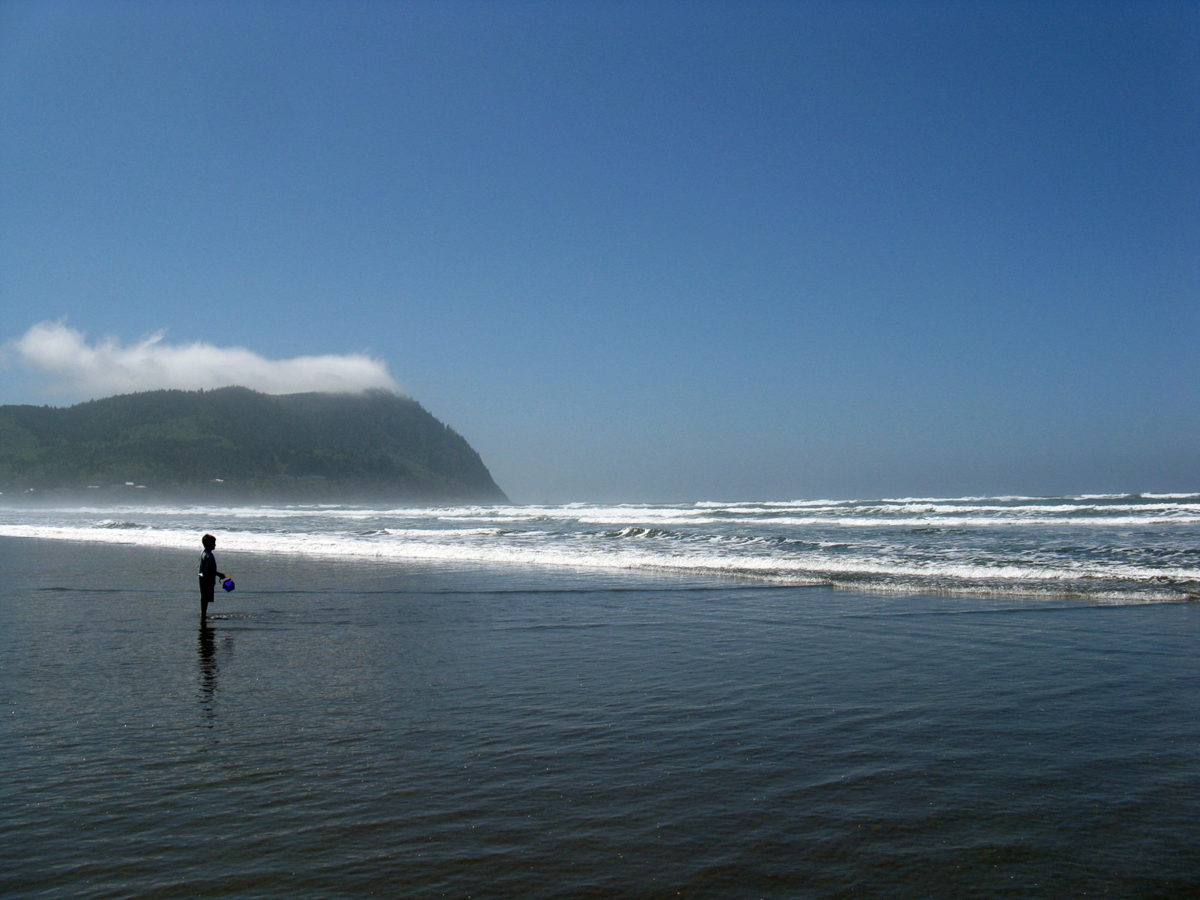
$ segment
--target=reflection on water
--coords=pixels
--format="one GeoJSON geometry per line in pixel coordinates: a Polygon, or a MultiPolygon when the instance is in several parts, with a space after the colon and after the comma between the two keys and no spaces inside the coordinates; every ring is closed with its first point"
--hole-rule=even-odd
{"type": "Polygon", "coordinates": [[[214,630],[204,622],[199,629],[198,651],[200,678],[200,697],[206,724],[211,727],[215,716],[214,699],[217,683],[218,667],[216,657],[215,637],[214,630]]]}
{"type": "MultiPolygon", "coordinates": [[[[199,697],[206,725],[211,727],[215,720],[215,703],[219,671],[218,652],[215,630],[210,623],[211,619],[201,624],[199,631],[197,645],[198,666],[200,678],[199,697]]],[[[222,639],[220,650],[221,656],[227,659],[233,652],[233,636],[226,633],[222,639]]]]}

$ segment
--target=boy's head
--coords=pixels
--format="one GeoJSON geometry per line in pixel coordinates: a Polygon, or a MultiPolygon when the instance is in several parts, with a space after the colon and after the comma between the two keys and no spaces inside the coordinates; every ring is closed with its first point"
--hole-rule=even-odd
{"type": "Polygon", "coordinates": [[[211,534],[205,534],[202,538],[202,543],[203,547],[210,550],[214,548],[216,543],[216,538],[211,534]]]}

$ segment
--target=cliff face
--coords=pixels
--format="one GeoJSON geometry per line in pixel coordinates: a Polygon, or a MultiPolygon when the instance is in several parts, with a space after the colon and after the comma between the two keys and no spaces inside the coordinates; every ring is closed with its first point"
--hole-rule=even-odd
{"type": "Polygon", "coordinates": [[[208,391],[157,391],[113,397],[68,407],[0,406],[0,489],[7,498],[31,492],[83,492],[99,496],[135,491],[193,499],[272,499],[323,502],[369,502],[379,500],[426,503],[507,501],[479,456],[462,437],[428,413],[416,401],[390,393],[265,395],[241,387],[208,391]]]}

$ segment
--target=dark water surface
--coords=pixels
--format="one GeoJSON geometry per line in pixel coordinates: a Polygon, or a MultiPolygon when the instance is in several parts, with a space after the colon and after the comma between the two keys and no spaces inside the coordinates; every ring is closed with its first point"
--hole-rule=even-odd
{"type": "Polygon", "coordinates": [[[582,896],[861,897],[1200,896],[1200,607],[1193,603],[1094,605],[1068,601],[879,596],[843,591],[476,568],[406,568],[363,561],[335,565],[217,552],[240,586],[217,600],[212,628],[200,630],[192,571],[197,553],[0,538],[0,895],[7,897],[577,897],[582,896]]]}

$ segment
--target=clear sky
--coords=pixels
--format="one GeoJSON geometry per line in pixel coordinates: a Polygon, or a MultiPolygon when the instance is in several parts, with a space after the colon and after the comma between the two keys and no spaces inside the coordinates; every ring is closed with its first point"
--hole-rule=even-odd
{"type": "Polygon", "coordinates": [[[1200,490],[1200,4],[1165,2],[236,2],[0,2],[0,403],[64,404],[130,390],[235,379],[279,391],[354,382],[396,385],[470,440],[514,501],[735,499],[1200,490]]]}

